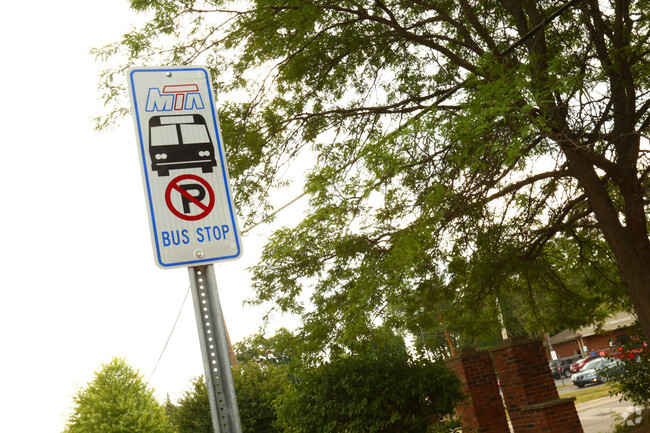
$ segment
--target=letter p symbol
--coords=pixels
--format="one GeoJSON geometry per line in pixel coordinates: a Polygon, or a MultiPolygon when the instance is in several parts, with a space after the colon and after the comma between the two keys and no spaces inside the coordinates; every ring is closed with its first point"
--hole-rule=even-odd
{"type": "Polygon", "coordinates": [[[181,195],[183,210],[185,214],[191,213],[190,204],[200,202],[205,198],[206,194],[205,188],[199,184],[183,184],[185,185],[178,185],[189,194],[193,198],[189,198],[185,195],[181,195]],[[197,194],[191,194],[190,191],[195,191],[197,194]]]}

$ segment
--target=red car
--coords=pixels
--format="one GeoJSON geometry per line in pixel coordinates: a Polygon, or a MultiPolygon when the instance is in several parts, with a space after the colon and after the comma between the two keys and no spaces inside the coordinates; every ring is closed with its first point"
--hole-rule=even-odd
{"type": "Polygon", "coordinates": [[[572,374],[576,373],[581,370],[584,365],[588,362],[592,360],[601,357],[598,355],[590,355],[577,361],[570,366],[570,370],[572,374]]]}

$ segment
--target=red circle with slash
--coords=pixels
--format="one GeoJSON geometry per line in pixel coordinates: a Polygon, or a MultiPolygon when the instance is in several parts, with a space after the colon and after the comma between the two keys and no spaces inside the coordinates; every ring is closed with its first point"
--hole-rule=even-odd
{"type": "Polygon", "coordinates": [[[179,218],[189,221],[196,221],[204,218],[211,212],[215,204],[215,197],[213,189],[206,180],[198,176],[191,174],[186,174],[174,178],[166,188],[165,197],[166,204],[172,213],[179,218]],[[181,195],[181,200],[182,210],[177,209],[172,200],[172,196],[175,192],[181,195]],[[195,206],[201,211],[197,214],[193,214],[191,208],[195,206]],[[190,191],[196,191],[196,195],[191,194],[190,191]],[[189,180],[196,182],[189,183],[185,183],[189,180]],[[207,204],[203,202],[207,197],[207,204]]]}

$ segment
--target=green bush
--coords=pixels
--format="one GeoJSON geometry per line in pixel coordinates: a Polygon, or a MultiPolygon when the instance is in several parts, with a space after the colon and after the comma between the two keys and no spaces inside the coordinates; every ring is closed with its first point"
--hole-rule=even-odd
{"type": "Polygon", "coordinates": [[[68,420],[64,433],[172,433],[173,429],[165,415],[164,409],[156,400],[153,395],[153,390],[148,389],[142,376],[122,359],[114,359],[109,363],[103,365],[101,370],[95,373],[94,379],[74,397],[75,406],[71,415],[68,420]]]}
{"type": "MultiPolygon", "coordinates": [[[[273,402],[289,383],[285,369],[280,366],[269,364],[261,365],[251,359],[233,370],[233,378],[235,386],[241,424],[243,433],[279,433],[276,424],[276,416],[273,402]]],[[[176,405],[168,404],[168,414],[176,428],[178,433],[214,433],[213,429],[206,385],[203,376],[193,379],[190,389],[186,391],[176,405]]]]}
{"type": "Polygon", "coordinates": [[[453,414],[457,403],[464,397],[460,389],[460,383],[456,375],[441,363],[424,360],[412,361],[406,354],[382,353],[377,356],[367,355],[343,356],[331,360],[316,367],[308,368],[299,373],[300,382],[293,384],[290,390],[281,396],[277,402],[279,422],[285,433],[432,433],[449,424],[439,421],[453,414]]]}
{"type": "Polygon", "coordinates": [[[214,433],[209,404],[206,384],[202,376],[196,378],[191,381],[191,387],[184,392],[177,405],[174,405],[170,402],[167,403],[167,410],[168,416],[174,425],[177,433],[214,433]]]}
{"type": "Polygon", "coordinates": [[[285,368],[279,365],[271,364],[260,364],[253,361],[249,361],[240,365],[233,373],[238,402],[242,428],[243,433],[281,433],[276,424],[276,414],[274,404],[275,399],[285,390],[290,383],[285,368]]]}

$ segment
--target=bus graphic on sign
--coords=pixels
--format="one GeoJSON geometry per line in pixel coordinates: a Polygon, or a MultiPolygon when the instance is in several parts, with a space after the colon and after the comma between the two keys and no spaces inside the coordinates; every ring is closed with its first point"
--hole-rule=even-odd
{"type": "Polygon", "coordinates": [[[179,115],[155,116],[151,117],[149,121],[149,149],[152,171],[156,171],[159,176],[168,176],[171,169],[201,168],[203,173],[212,172],[216,164],[214,148],[204,116],[197,114],[179,115]]]}

